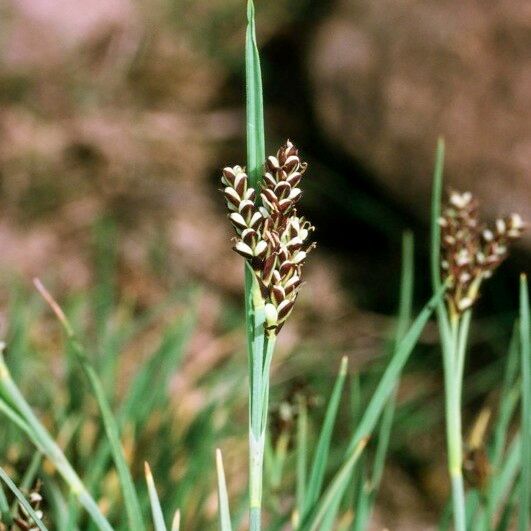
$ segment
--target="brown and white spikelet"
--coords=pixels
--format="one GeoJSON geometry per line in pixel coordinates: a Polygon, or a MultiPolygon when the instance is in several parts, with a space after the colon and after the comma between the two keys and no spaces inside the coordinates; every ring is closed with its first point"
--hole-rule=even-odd
{"type": "MultiPolygon", "coordinates": [[[[13,519],[17,529],[25,531],[38,531],[39,528],[23,506],[19,502],[18,507],[18,513],[13,519]]],[[[43,499],[40,493],[41,487],[41,482],[38,480],[35,486],[29,494],[28,501],[30,505],[39,519],[43,520],[43,511],[41,510],[41,506],[43,499]]]]}
{"type": "Polygon", "coordinates": [[[470,192],[462,193],[451,191],[439,222],[441,227],[442,273],[444,279],[450,281],[447,293],[447,301],[452,315],[458,315],[470,308],[477,301],[479,287],[482,280],[491,276],[494,271],[507,257],[510,244],[521,236],[525,225],[518,214],[512,214],[504,218],[497,219],[494,228],[488,228],[479,222],[478,203],[470,192]]]}
{"type": "Polygon", "coordinates": [[[229,217],[237,235],[233,249],[246,259],[253,270],[265,302],[265,307],[268,333],[278,333],[292,310],[301,285],[302,270],[307,254],[316,244],[307,244],[310,233],[315,229],[308,221],[298,215],[295,207],[302,194],[299,185],[308,164],[301,161],[296,147],[289,141],[277,151],[276,156],[268,156],[259,196],[249,184],[248,176],[240,166],[228,167],[224,169],[221,179],[229,213],[229,217]]]}

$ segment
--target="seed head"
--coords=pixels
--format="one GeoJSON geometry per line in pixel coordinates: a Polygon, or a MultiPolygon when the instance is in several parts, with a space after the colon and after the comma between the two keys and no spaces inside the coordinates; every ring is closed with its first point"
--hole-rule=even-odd
{"type": "Polygon", "coordinates": [[[512,214],[504,218],[497,219],[493,227],[489,228],[480,223],[478,212],[478,202],[470,192],[460,193],[456,191],[450,191],[447,203],[444,207],[439,223],[441,230],[441,243],[442,253],[441,268],[443,277],[449,280],[449,288],[447,292],[447,302],[453,315],[458,315],[470,308],[478,298],[478,290],[482,280],[491,276],[494,271],[507,257],[510,244],[521,236],[525,226],[519,214],[512,214]]]}
{"type": "MultiPolygon", "coordinates": [[[[39,528],[33,520],[26,509],[19,503],[17,506],[17,513],[13,520],[20,530],[37,531],[39,528]]],[[[40,507],[43,500],[41,493],[40,495],[41,485],[40,479],[28,495],[28,502],[38,518],[42,520],[43,518],[43,512],[40,507]]]]}
{"type": "Polygon", "coordinates": [[[253,270],[266,305],[266,329],[269,334],[278,333],[293,309],[302,281],[302,269],[308,253],[316,245],[307,243],[310,233],[315,229],[306,219],[297,215],[296,204],[303,194],[298,186],[307,167],[306,163],[301,161],[296,147],[289,141],[279,149],[275,155],[267,158],[259,199],[255,190],[249,186],[248,177],[244,170],[239,166],[224,168],[221,179],[230,219],[236,233],[233,249],[247,260],[253,270]]]}

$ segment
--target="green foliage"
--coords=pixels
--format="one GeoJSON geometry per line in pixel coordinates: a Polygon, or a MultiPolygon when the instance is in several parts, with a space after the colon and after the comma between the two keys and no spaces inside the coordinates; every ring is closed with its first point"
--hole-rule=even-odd
{"type": "MultiPolygon", "coordinates": [[[[244,358],[239,351],[195,382],[201,398],[189,418],[175,416],[170,389],[173,377],[182,369],[183,354],[195,329],[201,291],[185,287],[152,311],[138,311],[133,300],[121,300],[116,286],[116,244],[119,234],[111,218],[96,223],[94,254],[96,278],[90,291],[68,296],[61,307],[39,283],[40,290],[66,330],[66,340],[54,338],[55,327],[47,326],[48,343],[32,340],[34,323],[47,322],[49,311],[24,291],[15,292],[9,318],[8,354],[0,353],[0,410],[4,424],[1,432],[0,519],[9,526],[14,514],[14,502],[22,504],[40,529],[47,529],[32,511],[24,495],[37,478],[42,479],[46,510],[43,520],[59,531],[78,529],[148,529],[163,531],[173,516],[171,530],[212,528],[214,519],[209,508],[217,486],[220,531],[240,528],[248,513],[250,530],[259,531],[267,519],[271,531],[291,526],[304,531],[368,528],[392,444],[413,427],[437,425],[444,405],[448,420],[447,441],[454,496],[443,515],[439,528],[447,530],[453,517],[459,530],[502,531],[517,524],[522,531],[528,528],[531,482],[531,385],[528,288],[525,275],[520,284],[520,315],[509,350],[495,418],[481,441],[491,469],[483,482],[465,488],[461,475],[463,456],[461,421],[462,399],[476,399],[495,389],[498,367],[477,383],[465,378],[465,361],[472,315],[469,310],[456,323],[446,309],[440,276],[439,223],[445,143],[438,142],[432,202],[431,265],[433,296],[413,320],[414,270],[413,235],[404,235],[398,311],[394,335],[385,350],[384,367],[360,368],[351,378],[351,408],[343,407],[345,383],[349,381],[346,356],[342,361],[334,384],[318,373],[311,375],[327,393],[322,407],[310,408],[310,394],[300,390],[289,407],[293,417],[277,432],[269,426],[270,374],[276,336],[264,334],[265,309],[250,268],[245,268],[245,311],[249,385],[249,437],[239,427],[244,408],[244,358]],[[402,372],[421,341],[422,334],[434,310],[438,318],[446,386],[444,397],[412,407],[397,400],[402,372]],[[249,440],[249,486],[227,485],[220,446],[230,466],[235,461],[241,477],[249,440]],[[63,353],[62,378],[54,378],[49,359],[63,353]],[[123,379],[120,364],[132,352],[130,373],[123,379]],[[149,461],[157,478],[157,488],[149,465],[145,467],[146,482],[142,481],[142,461],[149,461]]],[[[247,1],[246,74],[247,134],[247,167],[252,186],[258,187],[265,158],[265,134],[261,70],[256,37],[254,3],[247,1]]],[[[242,323],[227,318],[232,312],[226,307],[220,333],[237,331],[242,323]]],[[[272,401],[278,403],[277,390],[272,390],[272,401]]],[[[189,397],[179,395],[179,404],[189,397]]]]}

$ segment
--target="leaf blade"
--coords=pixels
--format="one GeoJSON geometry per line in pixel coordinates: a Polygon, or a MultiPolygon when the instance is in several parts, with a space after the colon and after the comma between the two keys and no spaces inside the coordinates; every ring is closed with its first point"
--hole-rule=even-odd
{"type": "Polygon", "coordinates": [[[29,515],[32,519],[40,531],[48,531],[47,528],[26,499],[22,493],[16,486],[6,473],[3,468],[0,467],[0,477],[11,491],[24,509],[29,515]]]}
{"type": "Polygon", "coordinates": [[[148,463],[145,461],[145,473],[146,481],[148,488],[149,499],[152,513],[152,517],[155,531],[167,531],[157,491],[155,485],[152,473],[148,463]]]}
{"type": "Polygon", "coordinates": [[[226,482],[223,464],[222,455],[220,449],[216,449],[216,463],[218,491],[218,503],[220,531],[232,531],[232,527],[230,515],[229,504],[226,482]]]}
{"type": "Polygon", "coordinates": [[[348,359],[345,355],[341,361],[339,372],[330,398],[318,442],[313,461],[305,499],[305,508],[303,517],[317,500],[321,492],[323,482],[331,443],[332,433],[336,418],[347,372],[348,359]]]}

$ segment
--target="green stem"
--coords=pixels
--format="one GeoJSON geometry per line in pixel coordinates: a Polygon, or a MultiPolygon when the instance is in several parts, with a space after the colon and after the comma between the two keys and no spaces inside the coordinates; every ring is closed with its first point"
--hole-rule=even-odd
{"type": "Polygon", "coordinates": [[[470,320],[470,311],[466,315],[463,321],[456,317],[451,321],[452,341],[451,348],[443,349],[447,352],[443,355],[451,358],[445,364],[445,394],[446,416],[448,461],[449,474],[451,481],[455,531],[466,531],[465,493],[462,472],[462,462],[463,458],[462,441],[461,395],[465,349],[468,333],[468,327],[470,320]]]}
{"type": "Polygon", "coordinates": [[[253,287],[252,296],[253,310],[251,314],[253,323],[253,336],[250,356],[251,368],[249,442],[249,464],[250,486],[249,491],[250,527],[251,531],[260,531],[262,496],[263,470],[269,396],[269,373],[276,341],[276,335],[265,335],[265,302],[260,292],[259,287],[255,280],[253,287]]]}
{"type": "Polygon", "coordinates": [[[456,377],[455,377],[457,388],[456,392],[459,408],[461,408],[462,396],[462,389],[464,377],[464,368],[466,356],[466,350],[472,313],[472,310],[467,310],[463,315],[460,322],[457,340],[456,363],[456,377]]]}
{"type": "MultiPolygon", "coordinates": [[[[250,268],[246,264],[245,275],[245,289],[246,321],[249,361],[250,397],[249,410],[250,470],[250,528],[254,531],[260,530],[260,516],[264,439],[261,434],[263,391],[264,333],[264,304],[250,268]]],[[[254,4],[252,0],[247,1],[246,62],[246,98],[247,146],[247,170],[251,187],[259,189],[265,158],[265,141],[261,69],[256,37],[254,4]]]]}
{"type": "Polygon", "coordinates": [[[19,414],[30,428],[33,442],[47,457],[51,461],[77,498],[93,519],[100,530],[112,531],[112,527],[101,512],[96,502],[88,492],[60,448],[37,418],[12,379],[3,357],[0,352],[0,390],[7,396],[9,401],[15,406],[19,414]]]}

